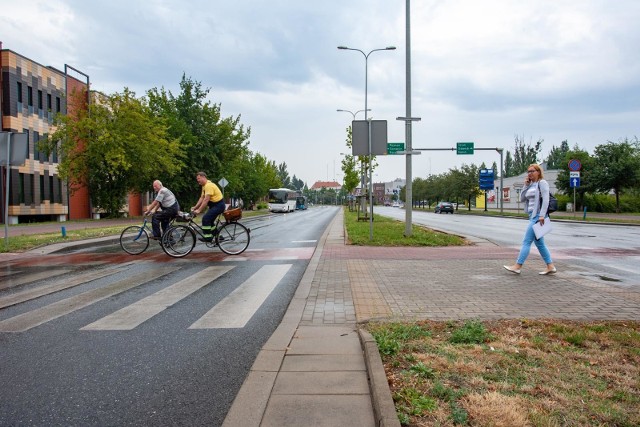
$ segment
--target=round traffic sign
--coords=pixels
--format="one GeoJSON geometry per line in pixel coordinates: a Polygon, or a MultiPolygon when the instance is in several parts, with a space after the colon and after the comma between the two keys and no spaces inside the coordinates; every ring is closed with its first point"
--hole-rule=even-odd
{"type": "Polygon", "coordinates": [[[581,163],[579,160],[575,159],[571,159],[568,164],[569,170],[572,171],[580,171],[581,169],[581,163]]]}

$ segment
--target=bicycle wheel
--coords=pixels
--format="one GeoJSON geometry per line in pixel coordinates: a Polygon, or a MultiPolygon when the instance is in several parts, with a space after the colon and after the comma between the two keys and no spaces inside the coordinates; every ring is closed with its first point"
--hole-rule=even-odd
{"type": "Polygon", "coordinates": [[[250,241],[250,230],[243,225],[237,222],[231,222],[223,225],[219,229],[216,235],[216,243],[224,253],[231,255],[238,255],[245,251],[249,245],[250,241]]]}
{"type": "Polygon", "coordinates": [[[196,243],[195,234],[189,227],[182,225],[177,225],[166,230],[162,237],[162,248],[167,255],[177,258],[183,257],[189,254],[193,249],[196,243]]]}
{"type": "Polygon", "coordinates": [[[120,245],[124,251],[130,254],[135,255],[143,253],[149,247],[149,236],[145,228],[140,226],[129,226],[123,230],[120,236],[120,245]]]}

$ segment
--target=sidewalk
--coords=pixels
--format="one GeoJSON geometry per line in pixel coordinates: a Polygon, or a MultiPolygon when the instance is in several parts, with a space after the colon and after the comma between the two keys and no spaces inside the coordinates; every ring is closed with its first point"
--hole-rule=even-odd
{"type": "Polygon", "coordinates": [[[343,216],[339,211],[323,236],[281,324],[260,352],[232,406],[223,425],[228,427],[300,425],[327,426],[399,426],[383,367],[375,343],[370,335],[358,329],[358,324],[372,320],[442,320],[461,319],[552,318],[578,320],[640,320],[640,286],[618,286],[604,282],[577,266],[557,260],[558,274],[541,278],[537,273],[545,268],[544,264],[534,252],[520,276],[505,273],[501,265],[511,263],[516,253],[513,248],[502,248],[481,240],[472,246],[435,248],[347,246],[344,241],[343,216]]]}

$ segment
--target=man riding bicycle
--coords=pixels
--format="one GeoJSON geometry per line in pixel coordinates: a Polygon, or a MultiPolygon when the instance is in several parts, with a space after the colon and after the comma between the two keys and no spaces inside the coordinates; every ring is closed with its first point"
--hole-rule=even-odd
{"type": "Polygon", "coordinates": [[[157,194],[155,198],[144,214],[145,216],[154,211],[152,218],[152,226],[153,234],[152,238],[155,240],[160,240],[162,235],[166,230],[171,220],[175,218],[179,211],[179,204],[174,194],[167,188],[162,185],[161,181],[155,180],[153,183],[153,189],[157,194]],[[162,234],[160,228],[160,227],[162,227],[162,234]]]}
{"type": "Polygon", "coordinates": [[[199,238],[200,241],[209,242],[213,242],[213,224],[218,215],[225,211],[226,207],[222,193],[216,184],[207,179],[205,172],[198,172],[195,179],[202,188],[200,199],[195,206],[190,209],[197,214],[208,205],[208,210],[202,218],[202,222],[203,238],[199,238]]]}

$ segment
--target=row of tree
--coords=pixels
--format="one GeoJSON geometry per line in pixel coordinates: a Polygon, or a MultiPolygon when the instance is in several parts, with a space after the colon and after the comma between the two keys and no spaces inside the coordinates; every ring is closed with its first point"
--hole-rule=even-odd
{"type": "MultiPolygon", "coordinates": [[[[581,209],[588,194],[615,194],[615,211],[620,213],[620,195],[627,193],[636,197],[640,196],[640,142],[637,137],[631,140],[626,138],[617,142],[609,141],[596,147],[592,155],[577,145],[571,150],[567,141],[563,141],[559,147],[553,147],[548,157],[543,160],[548,169],[560,169],[555,185],[558,191],[567,194],[572,194],[574,189],[570,185],[569,161],[575,159],[581,162],[580,186],[576,188],[576,197],[577,207],[581,209]]],[[[473,199],[482,193],[478,186],[479,169],[486,169],[484,164],[478,167],[472,164],[452,169],[445,173],[425,178],[416,178],[413,182],[413,199],[418,202],[423,200],[434,202],[440,200],[465,201],[469,207],[473,199]]],[[[505,161],[505,177],[516,176],[524,173],[530,164],[538,163],[541,140],[532,145],[524,145],[521,138],[516,137],[515,155],[511,156],[508,151],[505,161]]],[[[495,175],[499,180],[499,174],[494,163],[493,167],[495,175]]],[[[404,188],[400,196],[405,201],[404,188]]]]}
{"type": "MultiPolygon", "coordinates": [[[[516,135],[513,152],[508,150],[505,155],[503,172],[505,178],[519,175],[525,172],[530,164],[545,163],[547,169],[560,169],[555,187],[564,194],[572,194],[574,189],[570,187],[568,162],[573,159],[579,160],[582,165],[580,186],[576,190],[577,207],[581,208],[587,195],[614,193],[615,197],[615,210],[620,213],[620,196],[625,193],[640,196],[640,142],[637,137],[632,139],[626,138],[616,142],[609,141],[596,147],[592,155],[576,144],[571,150],[567,140],[563,141],[559,147],[553,146],[546,158],[539,156],[543,140],[525,142],[523,137],[516,135]]],[[[440,200],[448,200],[456,202],[466,202],[469,207],[472,200],[482,193],[478,186],[479,170],[488,168],[484,163],[479,166],[473,164],[451,169],[447,172],[425,178],[416,177],[412,184],[413,202],[435,203],[440,200]]],[[[345,175],[344,186],[351,193],[359,185],[358,166],[360,161],[368,171],[369,159],[365,157],[346,156],[342,162],[342,169],[345,175]]],[[[347,128],[346,147],[351,148],[351,128],[347,128]]],[[[498,180],[501,172],[495,161],[491,167],[498,180]]],[[[406,201],[404,188],[399,197],[406,201]]],[[[375,157],[371,163],[376,168],[375,157]]]]}
{"type": "Polygon", "coordinates": [[[72,189],[80,185],[88,187],[93,206],[104,210],[111,216],[118,215],[129,192],[143,193],[151,190],[152,180],[159,179],[175,193],[183,208],[190,206],[199,198],[199,190],[195,178],[197,171],[205,171],[214,183],[224,177],[229,182],[224,195],[242,199],[247,204],[258,202],[267,196],[269,188],[286,186],[305,187],[296,177],[289,178],[285,162],[278,165],[261,154],[249,149],[250,128],[243,125],[239,117],[222,117],[220,105],[206,100],[210,90],[203,88],[201,84],[183,75],[180,85],[180,93],[176,95],[164,89],[153,88],[147,91],[145,96],[138,97],[126,87],[122,93],[107,94],[95,94],[87,108],[76,109],[76,115],[58,115],[55,120],[56,130],[39,142],[40,149],[46,152],[57,151],[60,156],[58,171],[61,178],[68,180],[72,189]]]}

